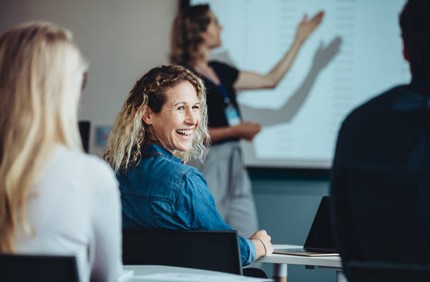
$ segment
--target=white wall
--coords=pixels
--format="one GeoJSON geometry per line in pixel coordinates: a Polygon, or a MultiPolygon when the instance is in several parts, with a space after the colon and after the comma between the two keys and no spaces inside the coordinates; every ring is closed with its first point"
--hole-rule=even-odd
{"type": "Polygon", "coordinates": [[[66,27],[71,30],[77,43],[90,62],[89,79],[87,87],[82,95],[79,113],[79,118],[91,121],[93,130],[91,134],[92,138],[90,152],[100,156],[102,149],[94,145],[94,128],[100,126],[111,126],[126,96],[138,78],[151,68],[168,62],[169,43],[171,24],[178,8],[178,0],[0,0],[0,34],[8,28],[24,21],[33,20],[48,20],[66,27]]]}

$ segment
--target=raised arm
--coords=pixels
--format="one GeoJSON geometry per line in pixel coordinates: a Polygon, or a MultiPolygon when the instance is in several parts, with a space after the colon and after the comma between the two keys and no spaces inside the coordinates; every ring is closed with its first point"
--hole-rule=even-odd
{"type": "Polygon", "coordinates": [[[241,71],[237,80],[233,86],[237,89],[251,89],[274,88],[285,75],[293,63],[301,47],[304,42],[320,24],[324,16],[324,12],[320,11],[309,20],[305,14],[297,27],[295,38],[291,46],[278,63],[274,66],[270,72],[265,75],[246,71],[241,71]]]}
{"type": "Polygon", "coordinates": [[[342,41],[340,37],[335,37],[328,45],[321,42],[315,53],[310,69],[299,88],[293,92],[291,96],[277,109],[261,109],[250,107],[245,105],[241,105],[241,109],[243,117],[251,117],[256,120],[258,120],[261,126],[272,126],[281,123],[286,123],[290,122],[300,110],[310,95],[319,75],[321,74],[326,67],[336,56],[339,52],[342,41]]]}

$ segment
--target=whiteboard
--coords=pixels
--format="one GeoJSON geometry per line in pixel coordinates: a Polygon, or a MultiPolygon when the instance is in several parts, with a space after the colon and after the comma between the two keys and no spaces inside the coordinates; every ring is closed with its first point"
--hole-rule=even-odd
{"type": "Polygon", "coordinates": [[[222,47],[213,51],[213,59],[226,62],[242,70],[266,73],[277,63],[292,43],[297,25],[305,13],[310,17],[320,10],[326,11],[323,22],[305,43],[289,72],[275,89],[241,91],[238,98],[243,119],[261,123],[264,127],[252,142],[242,142],[247,166],[253,167],[306,168],[327,169],[331,167],[337,135],[341,122],[351,110],[371,98],[396,85],[410,82],[409,66],[402,56],[402,44],[398,20],[399,14],[406,0],[328,0],[324,1],[306,0],[203,0],[191,0],[189,4],[208,3],[223,27],[222,34],[222,47]]]}

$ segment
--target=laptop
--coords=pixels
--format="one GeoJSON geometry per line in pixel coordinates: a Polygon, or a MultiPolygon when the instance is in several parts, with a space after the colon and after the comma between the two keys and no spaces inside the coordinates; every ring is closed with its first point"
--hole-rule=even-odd
{"type": "Polygon", "coordinates": [[[335,256],[340,255],[336,249],[334,238],[331,227],[330,212],[330,205],[328,196],[323,196],[321,200],[317,211],[303,247],[303,248],[275,249],[272,253],[279,254],[295,255],[306,256],[335,256]]]}

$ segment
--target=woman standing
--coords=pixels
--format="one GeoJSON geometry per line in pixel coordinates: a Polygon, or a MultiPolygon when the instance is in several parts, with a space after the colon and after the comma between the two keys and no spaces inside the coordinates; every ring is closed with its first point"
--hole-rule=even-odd
{"type": "Polygon", "coordinates": [[[175,19],[172,30],[171,53],[171,62],[189,67],[199,74],[204,82],[207,89],[207,99],[209,132],[212,142],[212,146],[205,163],[203,171],[215,200],[217,208],[224,219],[244,236],[248,236],[258,228],[257,218],[251,188],[250,180],[244,164],[244,160],[239,143],[241,139],[252,141],[261,128],[260,124],[242,120],[236,97],[236,90],[249,89],[274,88],[281,80],[290,68],[303,43],[318,26],[323,19],[324,13],[320,12],[309,20],[304,16],[297,28],[295,39],[289,49],[268,74],[259,74],[247,71],[240,71],[226,64],[208,60],[211,50],[221,46],[221,40],[220,35],[222,28],[213,12],[208,5],[195,5],[185,10],[175,19]]]}
{"type": "Polygon", "coordinates": [[[75,255],[77,261],[80,281],[116,281],[121,272],[121,224],[118,185],[112,170],[102,160],[83,154],[78,130],[77,111],[80,94],[87,65],[78,48],[73,42],[70,32],[51,23],[43,22],[29,22],[14,27],[0,37],[0,253],[17,253],[50,255],[75,255]]]}

